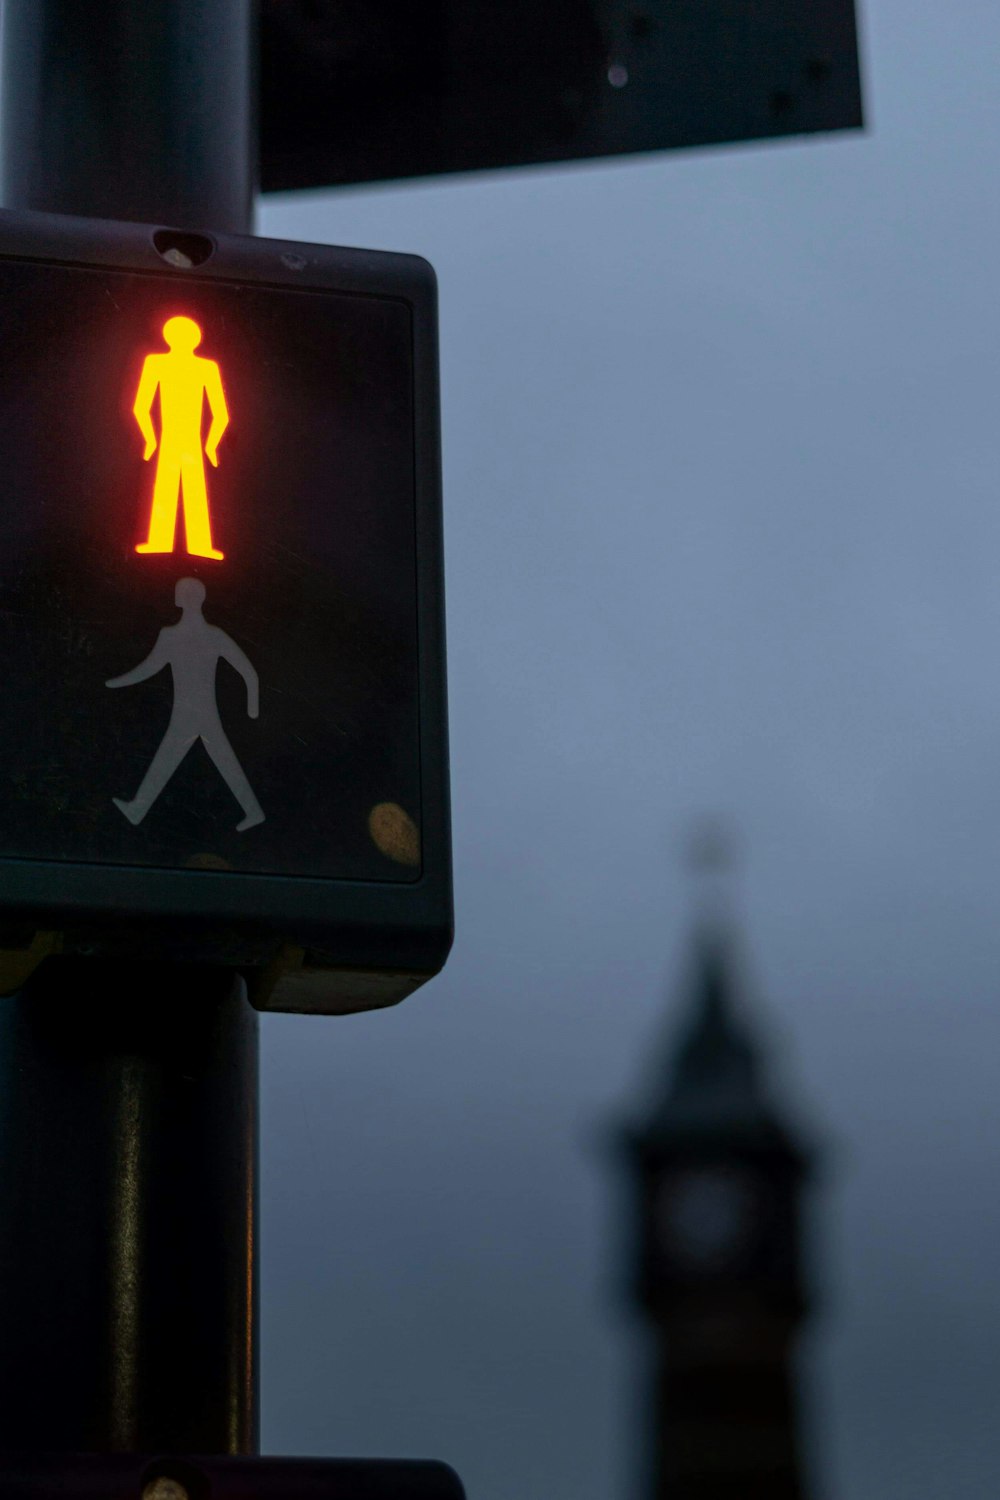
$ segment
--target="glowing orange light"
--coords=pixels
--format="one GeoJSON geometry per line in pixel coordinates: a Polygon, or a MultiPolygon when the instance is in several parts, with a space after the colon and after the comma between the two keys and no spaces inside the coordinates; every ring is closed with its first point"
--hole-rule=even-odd
{"type": "Polygon", "coordinates": [[[202,337],[200,327],[190,318],[175,315],[165,322],[162,334],[170,352],[150,354],[145,359],[133,411],[145,441],[144,459],[148,461],[159,447],[148,538],[134,549],[139,553],[172,553],[174,548],[178,502],[182,500],[188,554],[220,560],[225,554],[213,547],[203,454],[218,467],[217,446],[230,420],[219,369],[214,361],[193,354],[202,337]],[[159,445],[150,412],[158,390],[160,399],[160,430],[159,445]],[[212,421],[202,449],[203,400],[207,396],[212,421]]]}

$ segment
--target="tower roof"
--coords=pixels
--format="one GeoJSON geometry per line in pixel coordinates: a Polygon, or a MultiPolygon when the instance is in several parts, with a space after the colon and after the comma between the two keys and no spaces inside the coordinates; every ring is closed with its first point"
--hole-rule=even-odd
{"type": "Polygon", "coordinates": [[[727,927],[718,920],[700,925],[695,937],[692,972],[689,982],[686,1022],[654,1077],[652,1095],[633,1141],[646,1151],[691,1146],[729,1146],[781,1152],[805,1160],[805,1150],[796,1142],[772,1098],[760,1046],[751,1034],[740,998],[733,939],[727,927]]]}

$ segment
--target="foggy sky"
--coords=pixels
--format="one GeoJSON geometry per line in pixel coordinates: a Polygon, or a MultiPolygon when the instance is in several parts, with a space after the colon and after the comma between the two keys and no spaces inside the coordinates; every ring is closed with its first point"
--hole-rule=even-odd
{"type": "Polygon", "coordinates": [[[633,1500],[641,1344],[619,1293],[620,1182],[605,1136],[633,1100],[647,1049],[664,1035],[689,932],[693,901],[679,855],[693,816],[716,810],[738,822],[747,854],[739,892],[756,1017],[779,1054],[778,1085],[829,1148],[816,1201],[822,1304],[806,1354],[826,1500],[980,1500],[1000,1487],[997,1260],[1000,822],[1000,306],[997,302],[1000,12],[984,0],[935,5],[869,0],[862,15],[869,131],[865,134],[265,201],[261,233],[424,253],[440,276],[457,943],[444,975],[395,1010],[350,1019],[265,1018],[263,1150],[264,1445],[267,1451],[435,1456],[455,1463],[473,1500],[633,1500]]]}

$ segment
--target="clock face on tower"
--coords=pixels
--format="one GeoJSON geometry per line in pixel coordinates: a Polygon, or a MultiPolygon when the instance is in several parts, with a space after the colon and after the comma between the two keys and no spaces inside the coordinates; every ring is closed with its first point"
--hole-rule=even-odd
{"type": "Polygon", "coordinates": [[[703,1271],[726,1270],[746,1250],[753,1228],[756,1195],[752,1182],[741,1172],[725,1167],[706,1167],[686,1171],[670,1177],[659,1186],[654,1205],[656,1246],[660,1260],[679,1269],[703,1271]]]}

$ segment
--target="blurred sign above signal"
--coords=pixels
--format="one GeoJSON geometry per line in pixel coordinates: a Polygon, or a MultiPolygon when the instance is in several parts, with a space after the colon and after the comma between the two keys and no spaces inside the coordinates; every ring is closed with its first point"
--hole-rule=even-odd
{"type": "Polygon", "coordinates": [[[420,6],[397,0],[263,0],[260,116],[262,181],[265,191],[337,185],[743,141],[855,127],[863,125],[854,0],[554,0],[428,0],[420,6]]]}

